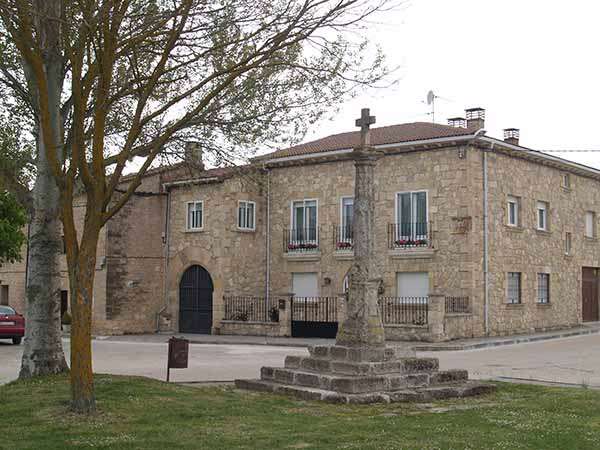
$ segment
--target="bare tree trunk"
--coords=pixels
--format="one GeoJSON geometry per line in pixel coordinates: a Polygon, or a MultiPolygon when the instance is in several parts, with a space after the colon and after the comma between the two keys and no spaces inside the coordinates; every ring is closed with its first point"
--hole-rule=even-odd
{"type": "Polygon", "coordinates": [[[24,348],[19,378],[58,373],[68,370],[61,342],[60,307],[60,278],[59,257],[62,247],[59,216],[59,191],[48,166],[43,139],[39,137],[38,142],[37,175],[33,195],[33,209],[30,230],[27,297],[26,330],[24,348]]]}
{"type": "Polygon", "coordinates": [[[38,126],[37,151],[37,173],[33,196],[33,208],[30,232],[27,297],[27,317],[25,343],[20,374],[20,378],[57,373],[68,370],[61,343],[60,290],[60,277],[59,256],[63,245],[61,237],[60,216],[60,192],[48,158],[48,154],[54,154],[62,161],[62,135],[61,96],[63,84],[63,59],[59,50],[60,36],[59,18],[61,13],[62,4],[61,0],[35,0],[34,5],[34,22],[36,20],[42,54],[42,63],[46,78],[46,85],[40,85],[40,76],[34,76],[35,69],[30,63],[22,62],[31,97],[38,103],[36,122],[38,126]],[[42,98],[47,98],[47,115],[43,114],[38,102],[42,98]],[[49,128],[53,129],[53,133],[43,133],[49,128]],[[43,136],[52,136],[51,140],[43,136]]]}
{"type": "Polygon", "coordinates": [[[100,227],[89,227],[95,229],[83,236],[77,261],[70,265],[70,283],[71,295],[73,300],[72,306],[71,353],[71,374],[72,407],[75,412],[88,414],[94,412],[96,408],[93,378],[91,341],[93,301],[93,291],[99,231],[100,227]]]}

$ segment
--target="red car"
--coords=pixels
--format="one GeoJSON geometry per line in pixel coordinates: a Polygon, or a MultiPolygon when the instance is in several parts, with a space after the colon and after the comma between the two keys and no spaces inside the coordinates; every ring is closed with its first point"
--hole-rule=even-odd
{"type": "Polygon", "coordinates": [[[0,305],[0,339],[12,339],[13,344],[18,345],[20,344],[25,333],[25,320],[23,316],[19,314],[10,306],[0,305]]]}

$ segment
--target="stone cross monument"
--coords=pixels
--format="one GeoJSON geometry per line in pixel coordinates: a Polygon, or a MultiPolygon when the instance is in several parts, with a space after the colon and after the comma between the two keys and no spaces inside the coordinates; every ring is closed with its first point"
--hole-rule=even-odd
{"type": "Polygon", "coordinates": [[[468,373],[463,370],[440,371],[437,358],[417,358],[412,345],[406,343],[390,347],[385,346],[384,330],[378,308],[378,287],[380,282],[376,261],[374,214],[375,193],[374,188],[374,168],[381,154],[370,146],[370,125],[375,123],[375,117],[369,115],[369,109],[363,109],[361,116],[355,123],[361,128],[361,145],[353,151],[352,156],[355,163],[355,190],[353,223],[354,241],[354,264],[351,270],[347,313],[347,317],[338,332],[335,345],[322,345],[308,346],[308,356],[286,356],[284,368],[262,367],[260,380],[236,380],[235,384],[239,388],[293,395],[302,398],[344,403],[361,403],[407,401],[418,401],[422,402],[451,397],[462,397],[490,392],[495,386],[468,381],[468,373]]]}
{"type": "Polygon", "coordinates": [[[338,345],[349,347],[383,347],[385,343],[384,330],[378,308],[378,289],[380,282],[377,269],[376,258],[374,213],[375,207],[375,194],[374,169],[381,153],[370,146],[370,125],[375,124],[375,117],[369,115],[369,108],[364,108],[361,112],[361,118],[356,120],[356,126],[361,128],[361,143],[360,147],[355,148],[352,155],[355,163],[355,188],[353,220],[354,261],[349,278],[349,292],[347,310],[347,316],[338,333],[336,341],[338,345]]]}

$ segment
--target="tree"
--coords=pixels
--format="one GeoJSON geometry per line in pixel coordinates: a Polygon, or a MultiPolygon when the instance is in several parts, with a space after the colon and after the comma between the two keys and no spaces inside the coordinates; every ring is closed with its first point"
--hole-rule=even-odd
{"type": "MultiPolygon", "coordinates": [[[[0,26],[0,94],[4,99],[1,107],[4,118],[1,136],[2,155],[0,159],[0,178],[3,188],[13,192],[29,212],[29,255],[27,281],[27,303],[26,314],[28,323],[19,378],[58,373],[68,370],[62,346],[60,319],[60,276],[59,257],[62,247],[58,189],[48,164],[47,146],[39,131],[40,118],[39,98],[54,98],[47,93],[52,89],[61,94],[63,79],[52,75],[57,73],[64,74],[64,66],[56,57],[58,41],[51,27],[37,27],[40,31],[36,44],[46,63],[50,85],[45,94],[36,87],[30,65],[24,64],[17,49],[4,28],[0,26]],[[35,143],[35,153],[23,135],[28,132],[35,143]],[[18,125],[8,125],[8,116],[18,120],[18,125]],[[31,191],[31,182],[35,174],[35,182],[31,191]]],[[[8,5],[0,1],[0,16],[8,5]]],[[[38,16],[36,23],[41,23],[38,16]]]]}
{"type": "MultiPolygon", "coordinates": [[[[361,86],[372,85],[386,75],[381,54],[377,50],[367,59],[369,47],[359,32],[365,19],[383,8],[387,1],[343,0],[86,0],[71,2],[56,0],[0,0],[0,17],[11,43],[18,49],[40,132],[39,141],[58,194],[66,247],[72,305],[71,356],[72,406],[76,412],[90,412],[95,409],[91,347],[92,297],[98,238],[103,225],[121,209],[142,182],[143,175],[161,155],[180,152],[184,140],[201,137],[205,149],[222,154],[246,154],[258,142],[267,144],[298,139],[313,122],[361,86]],[[86,199],[86,214],[79,234],[72,203],[80,188],[86,199]],[[132,160],[139,162],[136,175],[124,181],[123,172],[132,160]]],[[[43,191],[55,195],[50,185],[43,191]]]]}
{"type": "Polygon", "coordinates": [[[25,236],[22,230],[26,223],[26,216],[25,212],[18,203],[12,194],[5,192],[0,192],[0,265],[7,262],[12,263],[21,260],[21,250],[25,240],[25,236]]]}

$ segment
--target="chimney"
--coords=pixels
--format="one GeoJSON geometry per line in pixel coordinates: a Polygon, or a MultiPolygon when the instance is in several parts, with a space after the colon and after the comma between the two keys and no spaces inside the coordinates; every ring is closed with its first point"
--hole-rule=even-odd
{"type": "Polygon", "coordinates": [[[485,122],[485,109],[478,107],[465,110],[467,127],[470,130],[477,131],[484,128],[485,122]]]}
{"type": "Polygon", "coordinates": [[[193,168],[200,170],[205,170],[203,159],[203,151],[199,142],[186,142],[185,147],[185,152],[184,161],[188,164],[193,168]]]}
{"type": "Polygon", "coordinates": [[[504,141],[510,144],[515,145],[519,145],[520,130],[516,128],[508,128],[503,130],[504,132],[504,141]]]}
{"type": "Polygon", "coordinates": [[[448,125],[452,127],[459,128],[467,128],[467,123],[464,117],[455,117],[453,118],[449,118],[448,121],[448,125]]]}

